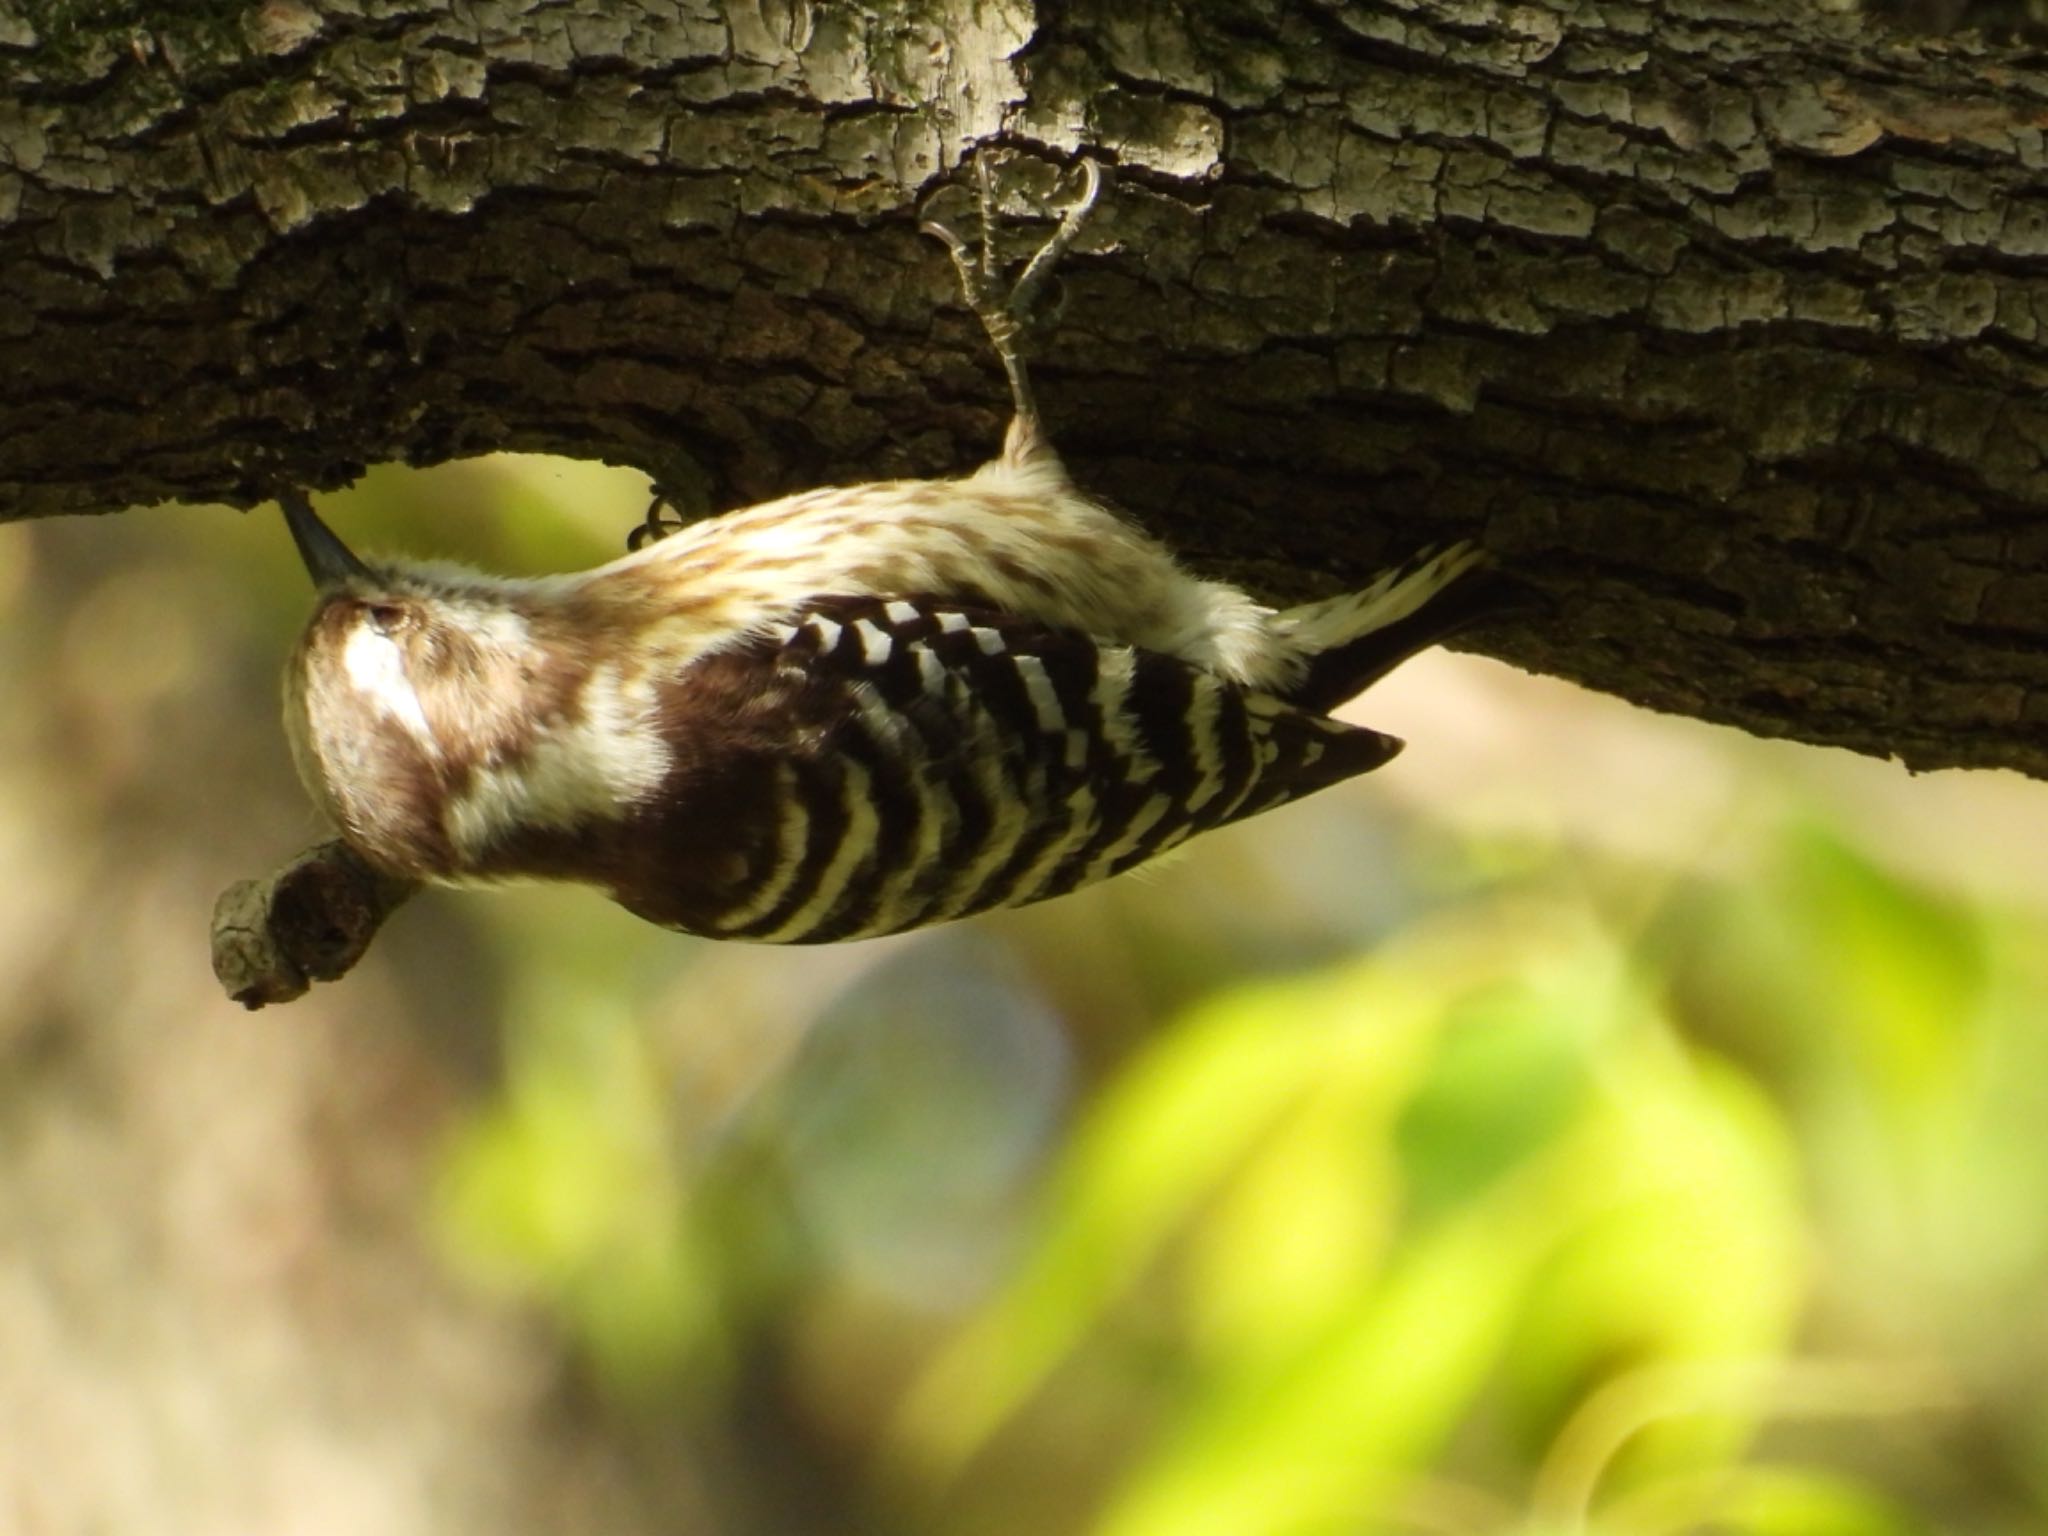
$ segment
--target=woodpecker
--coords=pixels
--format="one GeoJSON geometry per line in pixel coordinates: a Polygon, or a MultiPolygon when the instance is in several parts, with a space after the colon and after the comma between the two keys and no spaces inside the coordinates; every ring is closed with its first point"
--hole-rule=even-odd
{"type": "Polygon", "coordinates": [[[286,727],[307,789],[362,859],[390,875],[453,884],[523,877],[589,882],[647,921],[711,938],[804,944],[879,936],[1056,896],[1127,871],[1205,831],[1268,810],[1385,764],[1402,743],[1327,714],[1414,652],[1499,610],[1498,592],[1470,543],[1431,551],[1353,594],[1274,612],[1235,587],[1188,574],[1164,546],[1076,488],[1043,429],[1023,360],[1020,335],[1040,292],[1101,193],[1102,172],[1086,161],[1078,196],[1007,292],[995,249],[994,193],[982,162],[980,250],[932,222],[1008,378],[1014,411],[1000,456],[963,478],[882,482],[814,490],[698,522],[585,572],[522,580],[352,553],[297,490],[278,497],[319,599],[286,671],[286,727]]]}

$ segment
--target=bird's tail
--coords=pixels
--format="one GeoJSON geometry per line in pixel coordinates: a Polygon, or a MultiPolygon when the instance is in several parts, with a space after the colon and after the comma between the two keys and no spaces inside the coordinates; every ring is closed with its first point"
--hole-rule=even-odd
{"type": "Polygon", "coordinates": [[[1426,549],[1402,565],[1388,570],[1364,590],[1285,610],[1275,621],[1308,662],[1301,683],[1287,693],[1289,701],[1307,710],[1329,711],[1362,691],[1408,657],[1468,629],[1529,607],[1529,597],[1499,578],[1484,551],[1469,541],[1426,549]]]}

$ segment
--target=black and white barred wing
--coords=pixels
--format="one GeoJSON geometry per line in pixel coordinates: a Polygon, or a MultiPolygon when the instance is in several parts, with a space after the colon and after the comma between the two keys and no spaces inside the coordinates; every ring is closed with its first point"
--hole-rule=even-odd
{"type": "Polygon", "coordinates": [[[773,942],[820,942],[884,934],[1052,897],[1125,871],[1203,832],[1380,766],[1400,748],[1396,739],[1318,717],[1179,660],[1023,620],[937,601],[834,599],[819,601],[760,641],[699,663],[690,674],[706,748],[649,845],[664,851],[619,898],[644,915],[711,936],[773,942]]]}

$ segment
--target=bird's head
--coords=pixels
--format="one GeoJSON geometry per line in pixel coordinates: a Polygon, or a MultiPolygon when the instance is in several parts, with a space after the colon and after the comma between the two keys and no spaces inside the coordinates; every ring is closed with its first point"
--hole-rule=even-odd
{"type": "Polygon", "coordinates": [[[288,665],[285,681],[285,721],[301,779],[335,824],[368,858],[398,873],[431,876],[453,868],[449,812],[485,770],[509,759],[546,724],[554,694],[570,683],[557,650],[536,634],[535,600],[524,584],[445,566],[361,559],[319,518],[303,494],[288,492],[280,497],[294,541],[317,590],[317,604],[288,665]]]}

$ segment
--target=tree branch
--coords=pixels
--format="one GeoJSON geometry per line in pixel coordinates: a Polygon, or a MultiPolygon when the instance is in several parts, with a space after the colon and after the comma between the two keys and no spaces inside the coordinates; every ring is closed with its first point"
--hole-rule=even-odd
{"type": "Polygon", "coordinates": [[[599,0],[266,0],[240,25],[136,0],[148,20],[107,35],[32,0],[0,34],[0,517],[94,510],[170,497],[255,501],[281,481],[329,487],[371,464],[523,447],[631,462],[719,507],[818,482],[967,469],[997,440],[1003,387],[915,214],[975,142],[1003,141],[1044,158],[1039,188],[1084,149],[1120,168],[1039,369],[1047,416],[1083,481],[1124,503],[1198,562],[1286,598],[1341,585],[1427,538],[1477,532],[1570,618],[1486,641],[1503,655],[1666,709],[1935,766],[1999,764],[2048,774],[2048,480],[2042,470],[2048,77],[1964,43],[1894,43],[1796,8],[1574,1],[1476,10],[1455,0],[1230,0],[931,8],[599,0]]]}
{"type": "Polygon", "coordinates": [[[303,852],[281,871],[263,880],[237,881],[216,902],[212,928],[212,952],[215,975],[230,998],[252,1010],[297,999],[315,982],[339,979],[359,961],[385,920],[418,889],[416,883],[374,871],[340,841],[328,841],[303,852]]]}

